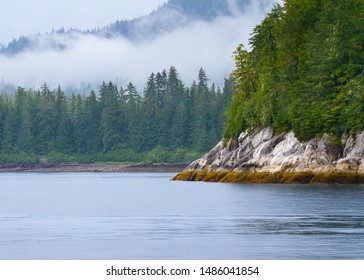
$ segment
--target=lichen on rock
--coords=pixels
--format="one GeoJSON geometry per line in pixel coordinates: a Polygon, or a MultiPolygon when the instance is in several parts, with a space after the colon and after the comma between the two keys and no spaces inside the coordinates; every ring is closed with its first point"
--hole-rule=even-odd
{"type": "Polygon", "coordinates": [[[200,172],[199,177],[210,172],[217,173],[226,173],[230,172],[239,173],[257,173],[272,174],[264,177],[272,180],[282,182],[273,174],[310,174],[310,182],[316,177],[316,182],[327,181],[331,182],[330,177],[335,178],[345,178],[359,176],[360,178],[364,176],[364,131],[361,133],[353,134],[346,138],[343,136],[340,144],[340,139],[333,135],[325,134],[320,138],[315,138],[303,143],[298,140],[292,131],[276,135],[271,127],[264,128],[256,128],[250,131],[243,131],[235,142],[230,141],[225,144],[222,140],[208,153],[203,157],[190,164],[184,171],[191,174],[195,172],[200,172]],[[326,179],[319,180],[321,177],[326,179]]]}

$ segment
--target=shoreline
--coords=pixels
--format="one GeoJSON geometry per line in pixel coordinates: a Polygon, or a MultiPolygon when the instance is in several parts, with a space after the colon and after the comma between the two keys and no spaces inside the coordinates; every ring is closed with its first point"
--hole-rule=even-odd
{"type": "Polygon", "coordinates": [[[187,164],[168,164],[164,163],[156,164],[119,164],[115,163],[93,164],[74,164],[52,163],[48,163],[46,164],[8,164],[0,165],[0,173],[27,172],[181,172],[185,167],[186,169],[187,164]]]}
{"type": "Polygon", "coordinates": [[[257,172],[247,171],[243,172],[225,171],[204,172],[198,171],[184,171],[177,174],[173,179],[179,181],[193,181],[223,183],[234,183],[257,184],[364,184],[364,174],[360,173],[340,172],[333,172],[329,173],[321,172],[278,172],[274,173],[266,172],[257,172]]]}

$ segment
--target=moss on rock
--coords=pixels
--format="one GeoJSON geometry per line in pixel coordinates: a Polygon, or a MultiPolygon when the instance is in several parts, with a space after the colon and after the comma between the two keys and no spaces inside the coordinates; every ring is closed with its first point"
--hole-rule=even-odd
{"type": "Polygon", "coordinates": [[[312,184],[327,183],[350,184],[364,184],[364,174],[346,173],[342,172],[328,173],[320,172],[322,173],[304,172],[279,172],[275,173],[265,172],[254,172],[250,171],[242,172],[219,172],[183,171],[175,176],[172,180],[189,181],[220,182],[229,183],[269,183],[292,184],[312,184]]]}

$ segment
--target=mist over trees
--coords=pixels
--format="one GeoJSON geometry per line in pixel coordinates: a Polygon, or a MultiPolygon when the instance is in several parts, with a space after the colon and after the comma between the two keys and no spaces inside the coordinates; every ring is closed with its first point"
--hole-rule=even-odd
{"type": "Polygon", "coordinates": [[[67,88],[80,86],[80,80],[86,84],[99,85],[104,81],[131,81],[139,89],[143,87],[146,79],[156,69],[168,69],[170,65],[176,66],[186,85],[190,85],[195,78],[196,73],[201,66],[207,71],[211,80],[220,82],[224,77],[228,77],[234,67],[234,63],[231,57],[237,45],[241,42],[247,42],[250,33],[253,28],[264,16],[271,7],[274,0],[261,0],[257,1],[247,0],[231,0],[195,1],[177,0],[168,2],[148,15],[135,19],[111,23],[103,28],[83,31],[72,29],[56,27],[52,32],[39,34],[36,30],[29,35],[23,34],[22,38],[16,39],[9,43],[3,42],[0,53],[0,90],[9,89],[12,85],[38,89],[45,81],[52,90],[61,84],[64,91],[68,92],[67,88]],[[125,35],[122,30],[124,25],[127,26],[125,35]]]}
{"type": "Polygon", "coordinates": [[[231,80],[225,80],[224,89],[217,88],[209,83],[205,72],[201,67],[196,81],[189,87],[184,85],[175,67],[171,67],[168,71],[152,73],[148,78],[144,91],[141,94],[131,82],[126,88],[118,87],[112,82],[102,84],[98,93],[92,91],[87,95],[66,95],[60,86],[52,91],[45,83],[39,90],[29,90],[19,87],[14,95],[0,94],[0,163],[37,163],[41,157],[43,161],[58,162],[141,162],[189,162],[211,148],[220,140],[225,119],[224,113],[232,94],[233,86],[231,80]]]}
{"type": "Polygon", "coordinates": [[[363,17],[364,1],[359,0],[336,1],[332,0],[286,0],[284,6],[277,5],[255,29],[250,40],[251,48],[249,53],[241,44],[235,52],[236,68],[232,75],[236,85],[232,103],[227,114],[227,121],[224,134],[225,139],[236,138],[243,130],[259,126],[272,126],[277,133],[293,130],[297,138],[303,141],[328,133],[336,134],[339,139],[343,133],[354,133],[364,128],[364,25],[363,17]]]}
{"type": "MultiPolygon", "coordinates": [[[[94,35],[101,38],[123,38],[133,41],[143,41],[153,39],[166,32],[172,32],[182,27],[185,27],[193,22],[202,21],[212,21],[219,17],[231,17],[238,13],[243,13],[251,5],[252,0],[236,0],[232,1],[224,0],[201,0],[197,1],[185,0],[170,0],[155,9],[150,14],[129,20],[118,20],[106,26],[83,31],[75,28],[66,29],[62,27],[46,34],[37,33],[29,36],[24,35],[14,39],[4,46],[0,46],[0,55],[14,56],[26,51],[36,50],[42,47],[48,50],[63,51],[70,48],[67,38],[79,35],[94,35]],[[234,5],[228,4],[233,2],[234,5]]],[[[271,0],[260,0],[262,8],[271,4],[271,0]]]]}
{"type": "Polygon", "coordinates": [[[284,7],[277,4],[261,23],[254,28],[250,43],[250,52],[241,45],[234,52],[236,68],[221,90],[209,82],[204,69],[200,70],[196,80],[189,86],[184,85],[175,67],[149,76],[143,92],[139,92],[131,82],[124,88],[119,88],[111,82],[102,84],[98,92],[91,91],[88,95],[66,95],[60,87],[52,91],[45,83],[39,90],[27,90],[19,87],[13,97],[0,93],[0,163],[19,162],[33,162],[42,157],[54,162],[140,161],[161,162],[189,162],[214,146],[221,138],[223,123],[225,140],[234,139],[244,130],[260,126],[272,126],[277,133],[293,130],[299,140],[304,141],[330,133],[336,135],[339,144],[341,135],[358,132],[364,128],[364,23],[363,18],[364,4],[362,0],[337,1],[333,0],[286,0],[284,7]],[[224,112],[230,102],[229,108],[226,113],[226,123],[224,112]]]}

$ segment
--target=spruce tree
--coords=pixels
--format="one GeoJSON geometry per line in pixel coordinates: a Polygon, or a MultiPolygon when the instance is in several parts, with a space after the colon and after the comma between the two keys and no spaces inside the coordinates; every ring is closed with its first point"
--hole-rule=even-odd
{"type": "Polygon", "coordinates": [[[107,152],[113,148],[118,144],[124,141],[126,137],[125,133],[126,131],[126,125],[125,116],[121,106],[117,86],[110,82],[107,85],[104,81],[100,89],[101,118],[100,123],[100,132],[102,139],[103,147],[103,151],[107,152]]]}

